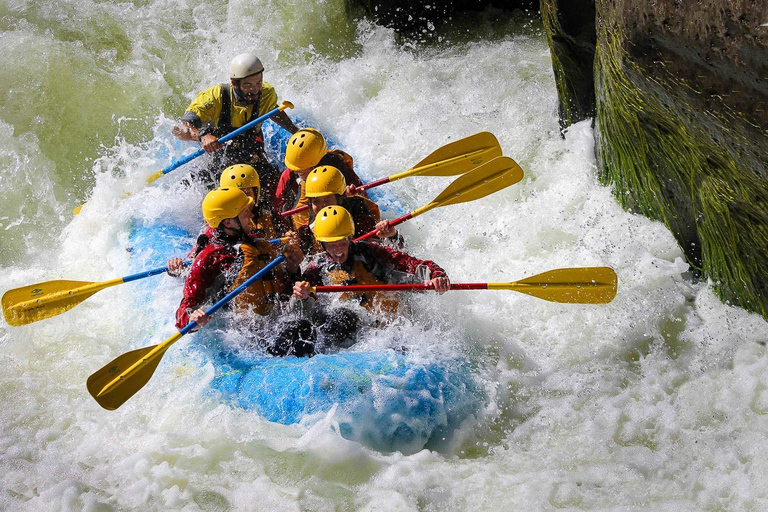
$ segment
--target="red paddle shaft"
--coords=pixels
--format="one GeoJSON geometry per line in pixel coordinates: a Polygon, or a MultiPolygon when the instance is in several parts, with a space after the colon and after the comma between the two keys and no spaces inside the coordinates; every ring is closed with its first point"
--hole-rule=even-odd
{"type": "MultiPolygon", "coordinates": [[[[390,177],[386,177],[366,184],[361,185],[356,187],[356,191],[362,191],[390,182],[390,177]]],[[[309,209],[311,205],[303,205],[293,209],[285,211],[279,214],[283,217],[287,217],[291,215],[305,211],[309,209]]]]}
{"type": "MultiPolygon", "coordinates": [[[[357,285],[319,286],[315,287],[315,292],[358,292],[381,291],[410,291],[431,290],[435,289],[431,285],[425,284],[382,284],[378,285],[357,285]]],[[[483,290],[488,289],[488,283],[452,283],[449,290],[483,290]]]]}

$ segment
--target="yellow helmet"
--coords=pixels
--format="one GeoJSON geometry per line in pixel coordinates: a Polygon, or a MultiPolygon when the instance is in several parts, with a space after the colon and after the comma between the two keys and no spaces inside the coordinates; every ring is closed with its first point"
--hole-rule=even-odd
{"type": "Polygon", "coordinates": [[[316,240],[320,242],[336,242],[351,237],[355,232],[354,222],[350,213],[342,207],[338,206],[328,206],[319,211],[316,216],[313,227],[313,232],[316,240]]]}
{"type": "Polygon", "coordinates": [[[215,189],[207,194],[202,203],[202,209],[204,217],[208,224],[213,228],[217,228],[223,220],[236,217],[245,209],[249,207],[253,204],[254,200],[238,188],[227,187],[215,189]]]}
{"type": "Polygon", "coordinates": [[[243,164],[237,164],[226,168],[223,172],[220,178],[220,188],[234,187],[239,189],[248,188],[256,188],[255,199],[258,201],[260,189],[260,181],[258,173],[251,165],[243,164]]]}
{"type": "Polygon", "coordinates": [[[298,131],[292,135],[287,144],[286,150],[285,161],[286,167],[292,170],[299,170],[312,168],[318,164],[327,151],[327,144],[322,134],[318,131],[311,128],[306,128],[298,131]]]}
{"type": "Polygon", "coordinates": [[[309,174],[306,181],[306,189],[305,193],[306,197],[320,197],[334,194],[339,195],[344,195],[346,188],[346,182],[344,177],[340,170],[335,167],[329,166],[323,166],[313,169],[309,174]]]}

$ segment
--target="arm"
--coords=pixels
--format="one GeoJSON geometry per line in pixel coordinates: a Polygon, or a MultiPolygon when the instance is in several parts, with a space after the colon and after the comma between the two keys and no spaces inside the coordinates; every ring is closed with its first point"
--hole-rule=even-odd
{"type": "Polygon", "coordinates": [[[200,141],[206,152],[211,152],[221,148],[217,138],[209,133],[199,136],[202,128],[204,132],[217,125],[222,106],[220,85],[216,85],[199,93],[189,106],[180,120],[172,129],[172,134],[181,140],[188,141],[200,141]]]}
{"type": "Polygon", "coordinates": [[[179,139],[183,141],[199,141],[199,129],[192,124],[191,122],[182,120],[172,127],[172,135],[179,139]]]}
{"type": "Polygon", "coordinates": [[[200,253],[193,263],[184,285],[183,297],[176,313],[176,328],[181,329],[188,324],[191,318],[190,314],[204,303],[208,290],[214,283],[217,277],[223,272],[227,270],[234,264],[235,254],[216,250],[210,246],[200,253]]]}
{"type": "Polygon", "coordinates": [[[429,278],[426,284],[430,286],[441,294],[450,289],[450,281],[443,269],[434,262],[430,260],[421,260],[413,257],[407,254],[385,246],[380,246],[376,244],[367,244],[381,261],[395,270],[411,274],[415,274],[420,266],[428,269],[429,273],[429,278]]]}
{"type": "MultiPolygon", "coordinates": [[[[273,85],[265,81],[262,86],[261,99],[259,111],[259,115],[263,115],[277,107],[277,101],[278,97],[275,89],[273,85]]],[[[293,135],[298,129],[284,110],[272,116],[271,120],[283,128],[293,135]]]]}
{"type": "Polygon", "coordinates": [[[273,207],[275,212],[279,213],[285,210],[287,203],[292,195],[296,195],[292,188],[292,172],[286,168],[280,176],[275,195],[273,199],[273,207]]]}
{"type": "Polygon", "coordinates": [[[447,277],[446,272],[434,262],[430,260],[421,260],[402,252],[383,245],[363,242],[358,242],[365,245],[365,249],[371,253],[373,259],[394,270],[410,274],[415,274],[418,267],[423,266],[429,270],[429,276],[430,280],[440,277],[447,277]]]}
{"type": "Polygon", "coordinates": [[[305,269],[304,273],[301,275],[300,280],[296,281],[293,288],[293,296],[299,299],[308,299],[310,296],[310,292],[309,288],[315,286],[322,284],[322,276],[323,270],[319,264],[313,263],[305,269]]]}

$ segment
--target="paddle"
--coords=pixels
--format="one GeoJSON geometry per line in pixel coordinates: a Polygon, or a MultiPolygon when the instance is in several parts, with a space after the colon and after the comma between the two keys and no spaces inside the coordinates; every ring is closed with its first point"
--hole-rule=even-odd
{"type": "MultiPolygon", "coordinates": [[[[219,139],[219,143],[224,143],[230,140],[276,114],[288,108],[294,108],[293,104],[288,101],[283,101],[282,105],[247,123],[224,136],[219,139]]],[[[166,174],[202,155],[206,153],[204,149],[199,149],[193,153],[184,157],[161,170],[149,176],[146,181],[149,185],[166,174]]],[[[79,214],[84,205],[80,205],[72,211],[75,215],[79,214]]]]}
{"type": "MultiPolygon", "coordinates": [[[[455,180],[437,197],[430,203],[403,216],[388,222],[392,227],[437,207],[460,203],[479,199],[503,189],[522,180],[523,176],[523,171],[517,163],[510,157],[497,157],[466,173],[455,180]]],[[[375,229],[358,238],[354,241],[365,240],[376,235],[375,229]]]]}
{"type": "MultiPolygon", "coordinates": [[[[614,270],[609,267],[584,267],[582,268],[567,268],[548,271],[516,282],[500,283],[452,283],[449,290],[510,290],[530,295],[552,302],[582,304],[602,304],[611,302],[617,293],[617,276],[614,270]]],[[[310,292],[358,292],[381,291],[420,291],[433,289],[429,284],[382,284],[380,285],[357,285],[319,286],[310,288],[310,292]]]]}
{"type": "MultiPolygon", "coordinates": [[[[168,267],[160,267],[155,269],[103,282],[91,282],[60,280],[48,281],[10,290],[5,293],[2,298],[2,306],[4,317],[10,326],[20,326],[55,316],[70,310],[100,290],[120,284],[133,281],[163,273],[168,271],[168,267]]],[[[191,261],[184,261],[184,266],[190,265],[191,261]]]]}
{"type": "MultiPolygon", "coordinates": [[[[495,136],[489,132],[481,132],[474,135],[452,142],[437,149],[409,170],[376,180],[355,188],[361,191],[411,176],[451,176],[463,174],[484,163],[503,154],[495,136]]],[[[280,213],[284,217],[307,210],[309,205],[302,206],[280,213]]]]}
{"type": "MultiPolygon", "coordinates": [[[[121,355],[91,375],[87,381],[87,387],[89,392],[102,407],[109,410],[117,409],[147,383],[153,374],[166,350],[183,336],[198,327],[197,323],[192,321],[171,337],[159,344],[131,351],[121,355]]],[[[205,312],[211,316],[256,281],[269,272],[286,259],[284,255],[280,255],[269,263],[262,269],[229,293],[205,312]]]]}

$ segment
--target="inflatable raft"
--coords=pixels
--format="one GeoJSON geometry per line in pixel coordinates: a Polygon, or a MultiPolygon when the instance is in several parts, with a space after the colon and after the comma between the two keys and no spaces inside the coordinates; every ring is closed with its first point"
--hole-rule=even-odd
{"type": "MultiPolygon", "coordinates": [[[[193,334],[187,347],[191,359],[203,364],[213,363],[215,374],[210,384],[211,393],[234,406],[255,411],[268,420],[285,424],[311,424],[331,414],[332,423],[343,437],[381,451],[415,452],[425,448],[438,448],[450,440],[452,433],[465,419],[475,414],[482,400],[467,361],[454,359],[428,360],[401,350],[356,351],[354,346],[344,352],[317,355],[311,358],[274,357],[255,351],[245,357],[231,350],[226,342],[220,316],[217,321],[193,334]]],[[[196,235],[174,226],[137,223],[130,228],[129,247],[136,270],[164,265],[169,258],[184,255],[194,242],[196,235]]],[[[137,282],[136,300],[144,307],[152,302],[156,287],[151,278],[137,282]]],[[[169,311],[164,325],[150,326],[153,332],[173,333],[173,311],[169,311]]],[[[179,278],[179,300],[183,281],[179,278]]]]}

